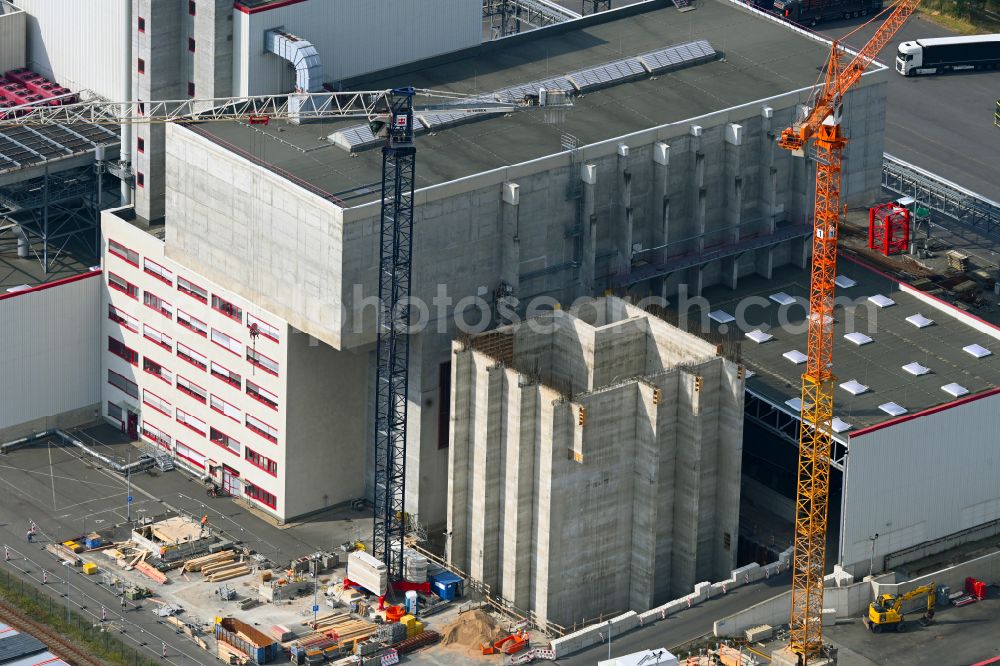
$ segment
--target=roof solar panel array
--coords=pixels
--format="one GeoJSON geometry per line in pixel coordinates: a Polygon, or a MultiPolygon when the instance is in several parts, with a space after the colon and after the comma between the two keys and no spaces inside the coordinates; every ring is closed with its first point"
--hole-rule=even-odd
{"type": "Polygon", "coordinates": [[[647,72],[639,58],[629,58],[570,73],[567,77],[579,92],[585,92],[597,88],[645,76],[647,72]]]}

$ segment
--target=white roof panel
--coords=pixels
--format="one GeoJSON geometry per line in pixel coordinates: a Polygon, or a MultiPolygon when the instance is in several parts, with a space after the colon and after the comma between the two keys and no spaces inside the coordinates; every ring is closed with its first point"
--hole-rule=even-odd
{"type": "Polygon", "coordinates": [[[961,385],[956,383],[950,383],[941,387],[941,389],[954,397],[960,397],[969,393],[968,389],[961,385]]]}
{"type": "Polygon", "coordinates": [[[791,361],[796,364],[800,364],[805,362],[807,360],[807,356],[801,352],[796,350],[791,350],[783,354],[783,357],[791,361]]]}
{"type": "Polygon", "coordinates": [[[784,292],[778,292],[769,296],[770,300],[774,301],[781,305],[790,305],[795,303],[795,299],[784,292]]]}
{"type": "Polygon", "coordinates": [[[906,317],[906,321],[919,328],[924,328],[929,326],[933,324],[934,320],[928,318],[919,313],[917,314],[906,317]]]}
{"type": "Polygon", "coordinates": [[[735,321],[735,317],[726,312],[722,310],[716,310],[709,313],[709,318],[719,323],[727,323],[735,321]]]}
{"type": "Polygon", "coordinates": [[[877,295],[869,296],[867,300],[875,305],[880,308],[884,308],[889,307],[895,305],[895,301],[881,294],[875,294],[877,295]]]}
{"type": "Polygon", "coordinates": [[[862,333],[858,332],[852,332],[854,333],[845,334],[844,338],[853,343],[859,346],[863,346],[872,342],[872,338],[862,333]]]}
{"type": "Polygon", "coordinates": [[[834,417],[831,422],[831,429],[836,433],[840,433],[850,429],[854,426],[853,425],[844,421],[838,417],[834,417]]]}
{"type": "Polygon", "coordinates": [[[878,406],[880,410],[892,416],[900,416],[907,413],[907,410],[903,407],[894,402],[888,402],[878,406]]]}
{"type": "Polygon", "coordinates": [[[764,332],[759,329],[756,329],[745,334],[745,338],[746,337],[759,344],[769,341],[773,339],[773,335],[764,332]]]}
{"type": "Polygon", "coordinates": [[[967,346],[963,347],[963,350],[977,358],[982,358],[990,355],[993,353],[990,350],[977,344],[972,344],[967,346]]]}
{"type": "Polygon", "coordinates": [[[929,373],[930,371],[929,367],[924,366],[917,362],[912,362],[900,367],[908,373],[915,376],[920,376],[929,373]]]}
{"type": "Polygon", "coordinates": [[[800,398],[793,398],[785,401],[785,404],[793,409],[797,412],[801,412],[802,402],[800,398]]]}
{"type": "Polygon", "coordinates": [[[849,288],[856,286],[857,282],[849,277],[842,275],[838,275],[835,279],[835,284],[839,287],[844,289],[849,288]]]}
{"type": "Polygon", "coordinates": [[[853,379],[850,380],[839,385],[839,386],[853,395],[859,395],[868,391],[869,387],[853,379]]]}

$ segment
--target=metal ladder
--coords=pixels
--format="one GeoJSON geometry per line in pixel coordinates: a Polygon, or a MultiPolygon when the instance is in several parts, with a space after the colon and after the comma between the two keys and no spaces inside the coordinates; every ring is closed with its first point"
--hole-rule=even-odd
{"type": "Polygon", "coordinates": [[[683,12],[687,11],[691,11],[696,9],[691,0],[672,0],[674,5],[678,10],[683,12]]]}

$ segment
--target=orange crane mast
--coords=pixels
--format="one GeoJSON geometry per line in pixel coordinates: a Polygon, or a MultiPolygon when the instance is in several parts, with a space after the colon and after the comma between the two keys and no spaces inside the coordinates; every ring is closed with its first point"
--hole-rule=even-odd
{"type": "Polygon", "coordinates": [[[848,140],[841,130],[842,99],[918,6],[921,0],[900,0],[872,38],[846,66],[842,65],[843,48],[836,41],[832,42],[824,80],[815,90],[811,109],[805,118],[783,131],[778,144],[795,155],[804,156],[806,147],[812,142],[817,164],[815,191],[814,232],[812,250],[807,364],[802,379],[801,399],[802,403],[797,480],[796,517],[794,537],[792,595],[789,647],[803,665],[822,648],[822,614],[832,431],[834,378],[832,364],[834,322],[833,318],[843,150],[848,140]]]}

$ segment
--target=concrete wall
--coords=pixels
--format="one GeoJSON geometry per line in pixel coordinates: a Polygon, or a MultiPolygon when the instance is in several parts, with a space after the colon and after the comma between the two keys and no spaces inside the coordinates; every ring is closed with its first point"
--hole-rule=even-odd
{"type": "Polygon", "coordinates": [[[0,294],[0,338],[3,342],[3,352],[0,356],[0,374],[4,383],[3,397],[0,401],[0,443],[55,427],[68,427],[91,421],[97,418],[101,396],[99,380],[101,281],[100,270],[79,278],[52,285],[42,285],[30,291],[0,294]]]}
{"type": "Polygon", "coordinates": [[[698,580],[721,577],[733,568],[738,515],[742,420],[742,381],[737,367],[714,355],[714,347],[676,330],[676,338],[689,337],[694,344],[683,370],[666,366],[647,339],[661,323],[647,322],[638,309],[610,299],[621,307],[620,320],[594,328],[561,310],[512,328],[512,356],[503,367],[486,354],[456,344],[452,359],[452,435],[449,448],[448,560],[504,596],[517,607],[532,611],[544,621],[565,625],[602,613],[631,609],[643,610],[688,589],[698,580]],[[523,374],[554,357],[541,373],[523,374]],[[616,375],[601,365],[629,371],[616,375]],[[546,377],[567,391],[547,385],[546,377]]]}
{"type": "Polygon", "coordinates": [[[26,24],[27,14],[6,2],[0,2],[0,73],[17,68],[24,67],[26,62],[26,24]]]}
{"type": "Polygon", "coordinates": [[[400,3],[389,0],[310,0],[296,3],[280,3],[251,12],[235,12],[235,54],[233,76],[235,95],[256,95],[289,92],[295,80],[289,63],[263,49],[265,31],[280,28],[312,43],[321,59],[326,81],[337,81],[477,45],[482,37],[482,13],[480,4],[463,0],[423,0],[418,3],[400,3]]]}
{"type": "Polygon", "coordinates": [[[1000,518],[1000,491],[995,472],[999,463],[995,434],[1000,427],[1000,394],[961,404],[852,437],[844,493],[844,524],[841,559],[843,566],[854,573],[866,573],[871,552],[870,535],[879,533],[875,546],[875,566],[878,571],[886,554],[1000,518]],[[951,479],[961,479],[962,493],[953,492],[951,479]],[[904,459],[918,462],[903,469],[899,466],[904,459]],[[953,433],[963,431],[963,439],[955,442],[953,433]],[[977,423],[975,428],[967,428],[968,423],[977,423]]]}

